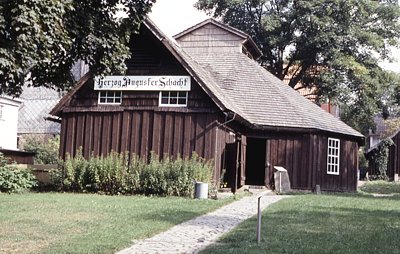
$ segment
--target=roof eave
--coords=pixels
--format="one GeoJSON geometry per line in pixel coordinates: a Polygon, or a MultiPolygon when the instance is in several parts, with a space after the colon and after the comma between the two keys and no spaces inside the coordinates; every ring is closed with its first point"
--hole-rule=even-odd
{"type": "Polygon", "coordinates": [[[258,130],[268,131],[281,132],[305,133],[310,134],[322,134],[320,133],[329,134],[327,135],[332,134],[336,136],[341,136],[346,137],[352,140],[354,140],[361,146],[365,144],[365,136],[347,134],[338,132],[336,132],[314,128],[301,128],[297,127],[277,126],[270,126],[253,124],[253,129],[258,130]]]}
{"type": "Polygon", "coordinates": [[[227,30],[232,33],[244,39],[245,39],[250,36],[249,35],[238,29],[218,21],[213,18],[209,18],[193,26],[188,28],[181,32],[173,36],[174,39],[178,39],[183,36],[207,24],[213,24],[223,29],[227,30]]]}
{"type": "Polygon", "coordinates": [[[51,115],[60,117],[62,111],[65,106],[71,99],[74,94],[88,81],[91,76],[91,73],[89,72],[82,77],[68,93],[61,98],[61,99],[53,108],[49,113],[51,115]]]}

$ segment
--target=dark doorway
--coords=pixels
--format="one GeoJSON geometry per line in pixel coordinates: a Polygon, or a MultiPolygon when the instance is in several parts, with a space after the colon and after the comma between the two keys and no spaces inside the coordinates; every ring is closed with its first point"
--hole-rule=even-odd
{"type": "Polygon", "coordinates": [[[226,170],[223,181],[228,184],[227,187],[231,188],[233,192],[235,192],[237,187],[235,183],[237,178],[236,174],[237,166],[237,143],[227,143],[225,149],[225,160],[226,170]]]}
{"type": "Polygon", "coordinates": [[[265,176],[266,141],[265,139],[249,138],[247,139],[246,160],[246,185],[255,185],[264,186],[265,176]]]}

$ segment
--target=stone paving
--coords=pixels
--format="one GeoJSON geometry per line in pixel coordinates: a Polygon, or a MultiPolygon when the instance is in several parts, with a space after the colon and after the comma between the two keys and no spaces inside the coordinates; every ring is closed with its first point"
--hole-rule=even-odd
{"type": "MultiPolygon", "coordinates": [[[[134,245],[117,253],[117,254],[148,253],[146,254],[165,253],[195,253],[216,242],[219,237],[231,230],[241,222],[253,216],[257,213],[257,202],[258,196],[262,195],[261,202],[261,208],[264,209],[269,205],[287,196],[280,195],[274,195],[269,191],[265,191],[255,190],[252,195],[233,202],[212,212],[177,225],[166,231],[147,239],[136,241],[134,245]]],[[[256,238],[256,227],[254,231],[254,238],[256,238]]]]}

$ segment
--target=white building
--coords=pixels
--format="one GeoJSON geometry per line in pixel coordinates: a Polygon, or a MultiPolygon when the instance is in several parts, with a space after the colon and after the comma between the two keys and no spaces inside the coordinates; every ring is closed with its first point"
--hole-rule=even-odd
{"type": "Polygon", "coordinates": [[[15,150],[17,149],[17,135],[18,115],[19,109],[21,105],[21,101],[7,97],[0,96],[0,148],[4,149],[15,150]]]}

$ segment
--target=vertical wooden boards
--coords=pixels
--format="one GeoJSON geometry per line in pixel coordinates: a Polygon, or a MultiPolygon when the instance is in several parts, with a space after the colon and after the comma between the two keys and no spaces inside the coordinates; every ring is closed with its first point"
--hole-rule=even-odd
{"type": "Polygon", "coordinates": [[[101,115],[97,114],[94,114],[93,117],[94,117],[93,130],[93,154],[95,155],[99,155],[101,154],[100,150],[100,146],[102,135],[102,129],[101,127],[102,123],[102,119],[101,115]]]}
{"type": "Polygon", "coordinates": [[[113,113],[112,114],[111,126],[110,139],[110,149],[113,151],[120,152],[121,132],[122,127],[121,118],[122,112],[115,112],[113,113]]]}
{"type": "Polygon", "coordinates": [[[102,115],[102,124],[101,129],[102,127],[102,133],[100,149],[100,154],[106,155],[109,151],[111,130],[111,119],[110,113],[108,113],[102,115]]]}
{"type": "Polygon", "coordinates": [[[76,151],[75,142],[75,124],[76,120],[75,115],[70,115],[67,119],[66,127],[66,131],[65,133],[67,142],[66,143],[65,148],[65,152],[71,154],[69,155],[74,155],[75,151],[76,151]]]}
{"type": "Polygon", "coordinates": [[[118,151],[122,152],[129,151],[130,153],[131,134],[131,127],[130,129],[131,123],[131,119],[132,117],[131,112],[127,111],[124,111],[122,114],[122,121],[120,121],[121,127],[120,149],[118,151]]]}
{"type": "Polygon", "coordinates": [[[268,138],[266,144],[266,163],[271,163],[266,173],[265,184],[271,186],[273,179],[274,166],[284,166],[288,171],[292,188],[297,189],[301,189],[314,190],[316,185],[320,185],[322,190],[333,191],[352,191],[356,190],[356,186],[357,162],[358,164],[357,150],[358,146],[356,142],[341,139],[340,175],[331,175],[327,174],[327,144],[328,137],[324,135],[310,134],[296,135],[283,135],[274,135],[268,138]]]}
{"type": "Polygon", "coordinates": [[[191,119],[190,132],[189,145],[190,145],[189,149],[190,157],[195,150],[196,150],[196,142],[197,132],[196,134],[197,118],[192,114],[189,115],[189,116],[191,119]]]}
{"type": "Polygon", "coordinates": [[[172,150],[174,135],[174,119],[173,115],[169,114],[166,114],[165,121],[165,125],[163,129],[164,133],[165,133],[163,142],[163,146],[162,155],[166,154],[168,155],[172,154],[172,150]]]}
{"type": "Polygon", "coordinates": [[[150,145],[149,140],[152,140],[149,136],[150,132],[150,124],[151,120],[150,117],[151,113],[147,111],[143,111],[141,117],[142,120],[138,138],[138,142],[140,139],[140,145],[138,149],[138,153],[141,158],[147,159],[148,156],[151,148],[150,145]]]}
{"type": "Polygon", "coordinates": [[[173,146],[172,151],[172,153],[175,159],[178,155],[181,156],[183,155],[182,147],[183,149],[183,135],[184,137],[183,130],[184,126],[183,115],[175,115],[174,118],[174,126],[173,130],[174,134],[174,138],[172,141],[173,146]]]}
{"type": "Polygon", "coordinates": [[[154,114],[153,121],[152,140],[152,152],[153,150],[156,154],[160,154],[161,133],[161,129],[162,125],[161,124],[163,119],[162,118],[162,114],[159,112],[155,112],[154,114]]]}
{"type": "Polygon", "coordinates": [[[93,116],[90,114],[86,114],[84,126],[82,126],[82,128],[84,131],[84,137],[83,137],[85,140],[83,148],[83,156],[87,158],[90,156],[91,151],[93,151],[93,116]]]}
{"type": "Polygon", "coordinates": [[[84,138],[84,128],[80,127],[85,125],[85,115],[81,114],[77,113],[79,114],[76,114],[76,120],[75,133],[76,131],[75,138],[75,147],[83,149],[85,141],[84,138]]]}
{"type": "Polygon", "coordinates": [[[182,155],[185,156],[190,156],[191,154],[191,147],[192,139],[191,141],[192,125],[192,119],[190,115],[187,114],[183,116],[184,123],[183,132],[183,141],[182,148],[183,146],[182,155]]]}
{"type": "Polygon", "coordinates": [[[68,139],[66,136],[67,128],[68,118],[66,115],[62,120],[61,125],[60,140],[59,153],[59,157],[62,157],[60,158],[65,159],[66,151],[66,144],[68,139]]]}
{"type": "Polygon", "coordinates": [[[298,186],[299,182],[300,182],[299,179],[301,176],[301,151],[301,141],[297,138],[296,137],[293,141],[293,157],[291,180],[291,185],[294,186],[298,186]]]}
{"type": "Polygon", "coordinates": [[[82,146],[85,157],[92,155],[105,155],[112,151],[123,152],[127,151],[138,155],[146,159],[152,150],[161,156],[167,154],[176,158],[179,155],[183,157],[189,157],[195,150],[198,155],[207,159],[214,159],[216,144],[216,130],[217,126],[215,116],[211,114],[199,113],[191,113],[191,114],[171,112],[172,113],[148,111],[126,111],[122,112],[111,112],[74,113],[64,117],[62,132],[62,143],[60,150],[62,154],[69,153],[74,154],[77,148],[82,146]]]}

